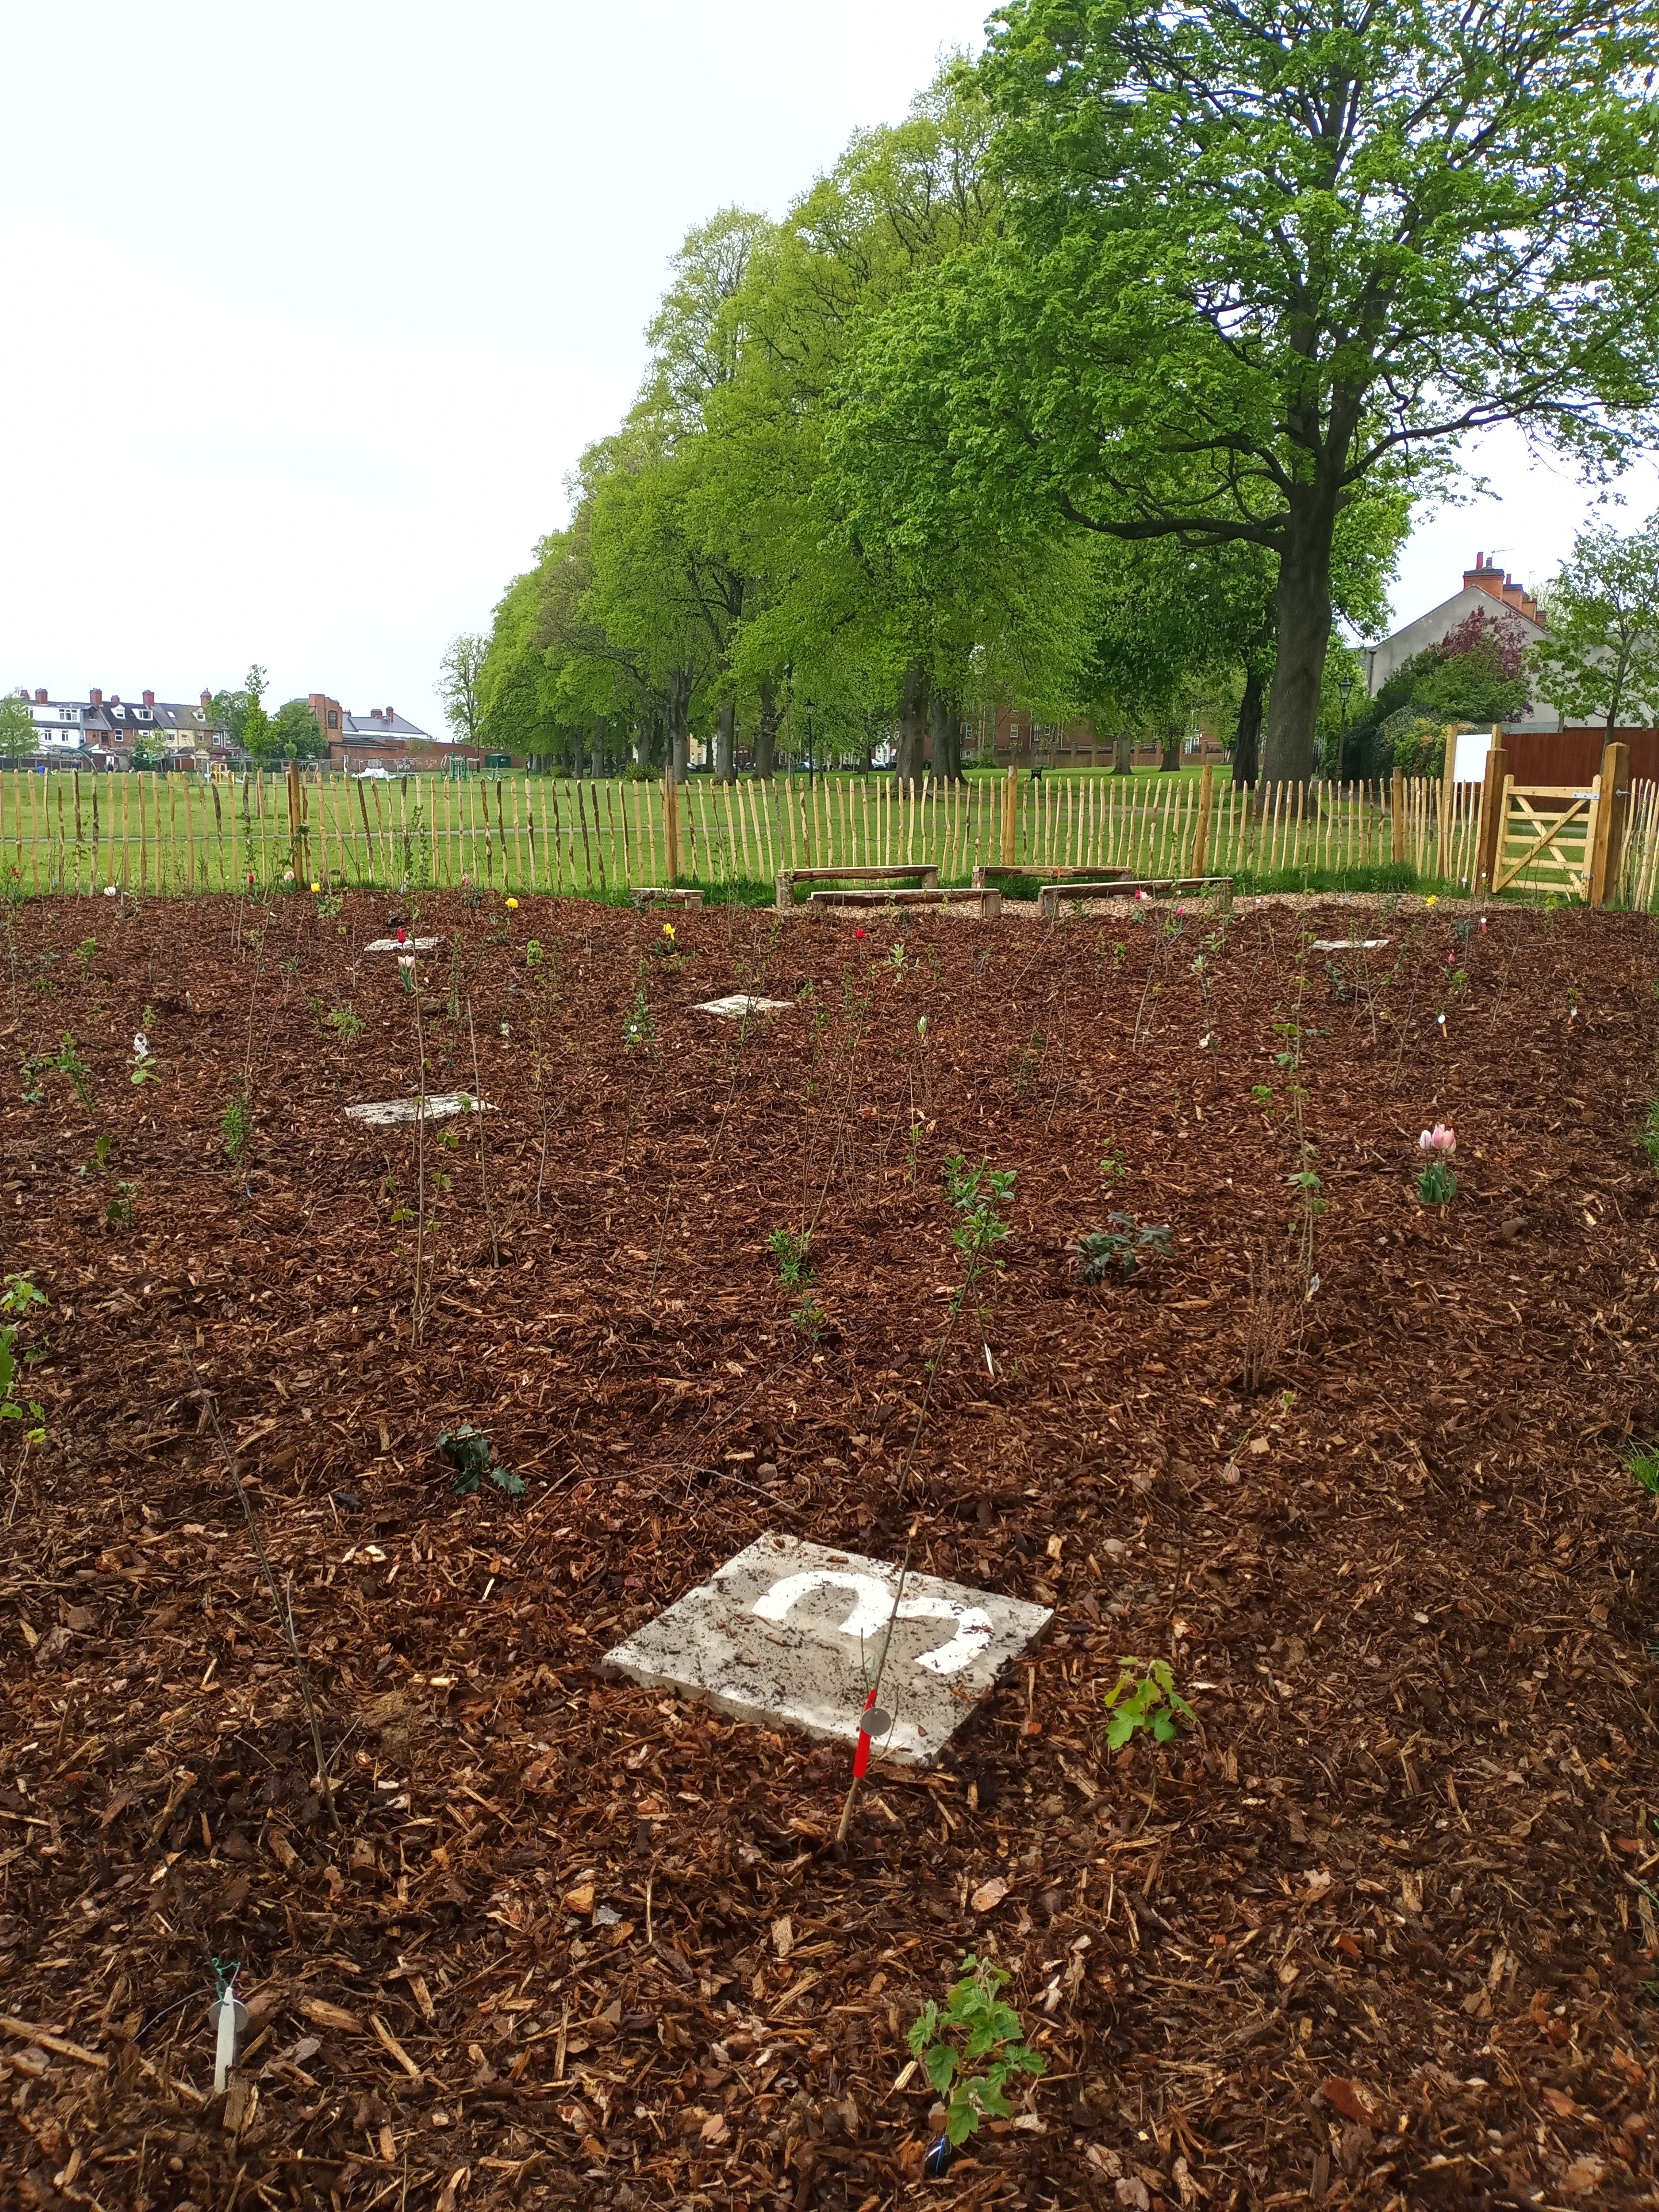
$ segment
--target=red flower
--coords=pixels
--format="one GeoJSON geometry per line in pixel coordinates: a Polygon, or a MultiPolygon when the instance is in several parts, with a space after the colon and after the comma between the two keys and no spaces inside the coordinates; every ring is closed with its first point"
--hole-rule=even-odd
{"type": "Polygon", "coordinates": [[[862,939],[866,934],[866,930],[861,927],[857,927],[854,933],[855,939],[862,939]]]}

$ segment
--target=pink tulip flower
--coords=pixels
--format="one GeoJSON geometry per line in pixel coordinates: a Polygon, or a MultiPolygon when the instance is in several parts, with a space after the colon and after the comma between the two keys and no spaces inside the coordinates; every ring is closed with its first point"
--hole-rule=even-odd
{"type": "Polygon", "coordinates": [[[1422,1131],[1419,1141],[1420,1150],[1448,1156],[1455,1150],[1456,1141],[1454,1130],[1447,1125],[1437,1121],[1432,1131],[1422,1131]]]}

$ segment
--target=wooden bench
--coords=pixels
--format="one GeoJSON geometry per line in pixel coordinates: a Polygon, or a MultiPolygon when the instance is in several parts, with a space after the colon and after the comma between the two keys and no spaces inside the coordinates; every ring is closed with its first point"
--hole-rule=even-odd
{"type": "Polygon", "coordinates": [[[972,884],[975,889],[1013,881],[1033,880],[1040,884],[1081,879],[1094,883],[1132,878],[1133,870],[1065,866],[981,864],[972,871],[972,884]]]}
{"type": "Polygon", "coordinates": [[[1224,910],[1231,907],[1233,879],[1230,877],[1209,877],[1179,879],[1126,879],[1113,878],[1091,877],[1060,884],[1044,885],[1038,893],[1042,919],[1054,921],[1062,901],[1097,897],[1122,897],[1144,893],[1150,897],[1216,896],[1224,910]]]}
{"type": "Polygon", "coordinates": [[[995,919],[1000,914],[1003,895],[996,887],[943,888],[933,886],[885,890],[819,890],[809,893],[809,908],[852,908],[867,910],[893,907],[941,907],[954,903],[975,905],[981,919],[995,919]]]}
{"type": "Polygon", "coordinates": [[[656,904],[667,904],[690,910],[702,909],[704,893],[699,889],[672,887],[641,887],[633,891],[632,899],[635,908],[642,910],[656,904]]]}
{"type": "Polygon", "coordinates": [[[842,884],[890,882],[930,888],[938,886],[938,864],[921,863],[878,866],[813,867],[779,870],[776,878],[776,904],[779,911],[788,911],[793,905],[793,891],[795,883],[822,883],[842,884]]]}

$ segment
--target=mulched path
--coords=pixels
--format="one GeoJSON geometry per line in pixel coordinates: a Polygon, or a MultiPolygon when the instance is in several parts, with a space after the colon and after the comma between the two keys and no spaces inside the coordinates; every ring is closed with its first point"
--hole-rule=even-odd
{"type": "Polygon", "coordinates": [[[40,901],[9,910],[0,1169],[4,1271],[30,1270],[52,1304],[21,1331],[47,1441],[6,1425],[0,1623],[0,2198],[31,2207],[780,2206],[1623,2206],[1655,2199],[1656,1513],[1620,1461],[1656,1431],[1654,1173],[1636,1146],[1659,1051],[1653,924],[1610,915],[1392,911],[1383,953],[1312,953],[1352,908],[970,927],[928,914],[788,921],[732,908],[661,921],[577,903],[417,895],[420,927],[449,939],[406,991],[392,959],[362,951],[409,902],[40,901]],[[963,1729],[936,1771],[878,1767],[836,1855],[848,1755],[603,1678],[605,1650],[767,1528],[890,1557],[1055,1607],[1048,1638],[963,1729]],[[903,2035],[969,1948],[999,1958],[1048,2074],[939,2180],[919,2179],[930,2110],[903,2035]],[[941,1172],[953,1152],[1017,1170],[1012,1235],[987,1319],[946,1326],[959,1270],[941,1172]],[[1198,1718],[1170,1750],[1105,1753],[1103,1704],[1123,1653],[1170,1658],[1198,1718]],[[434,1090],[481,1086],[494,1111],[427,1129],[421,1341],[414,1343],[416,1135],[346,1121],[345,1103],[412,1092],[422,1046],[434,1090]],[[319,1702],[342,1827],[329,1826],[292,1667],[191,1363],[234,1444],[319,1702]],[[1127,1283],[1082,1285],[1065,1247],[1114,1207],[1172,1229],[1173,1249],[1127,1283]],[[210,2096],[212,1958],[237,1960],[251,2021],[228,2099],[210,2096]],[[456,1498],[434,1437],[470,1419],[527,1488],[456,1498]],[[795,1327],[765,1237],[811,1223],[818,1336],[795,1327]],[[1416,1200],[1419,1129],[1453,1121],[1462,1191],[1443,1212],[1416,1200]],[[690,1011],[734,988],[801,1002],[746,1031],[690,1011]],[[54,1069],[26,1103],[15,1071],[71,1036],[91,1105],[54,1069]],[[1307,1253],[1297,1113],[1321,1182],[1307,1253]],[[233,1164],[223,1117],[246,1085],[252,1134],[233,1164]],[[143,1024],[158,1079],[130,1079],[143,1024]]]}

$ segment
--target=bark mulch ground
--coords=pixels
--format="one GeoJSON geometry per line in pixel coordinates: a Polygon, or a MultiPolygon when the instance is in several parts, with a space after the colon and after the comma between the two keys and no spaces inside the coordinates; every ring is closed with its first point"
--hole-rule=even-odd
{"type": "Polygon", "coordinates": [[[19,1326],[46,1440],[5,1425],[0,1806],[0,2200],[45,2208],[623,2206],[1570,2206],[1654,2203],[1656,1510],[1622,1462],[1656,1432],[1654,1171],[1638,1147],[1659,1048],[1653,925],[1582,912],[1368,912],[1382,951],[1314,951],[1311,938],[1358,934],[1345,907],[969,926],[936,917],[676,916],[415,894],[414,902],[38,901],[9,911],[0,1171],[4,1273],[29,1272],[51,1304],[19,1326]],[[862,1549],[1054,1607],[1052,1632],[927,1771],[878,1766],[836,1854],[848,1754],[603,1678],[605,1650],[769,1528],[862,1549]],[[997,1958],[1048,2072],[939,2179],[921,2177],[931,2104],[904,2036],[969,1949],[997,1958]],[[961,1268],[942,1170],[954,1152],[1017,1172],[1006,1267],[985,1306],[949,1323],[961,1268]],[[1169,1659],[1197,1717],[1169,1750],[1105,1751],[1103,1702],[1124,1654],[1169,1659]],[[306,1658],[331,1766],[337,1834],[319,1797],[297,1679],[214,1431],[217,1414],[306,1658]],[[1114,1210],[1172,1233],[1133,1279],[1081,1284],[1066,1247],[1114,1210]],[[476,1080],[492,1110],[416,1131],[348,1121],[345,1104],[476,1080]],[[434,1437],[470,1420],[526,1487],[457,1497],[434,1437]],[[211,2096],[213,1961],[234,1962],[249,2023],[228,2096],[211,2096]],[[1417,1133],[1439,1118],[1457,1129],[1455,1201],[1419,1204],[1417,1133]],[[405,982],[365,941],[415,910],[443,945],[405,982]],[[692,1011],[738,988],[797,1003],[743,1030],[692,1011]],[[811,1285],[783,1288],[765,1239],[811,1226],[811,1285]]]}

